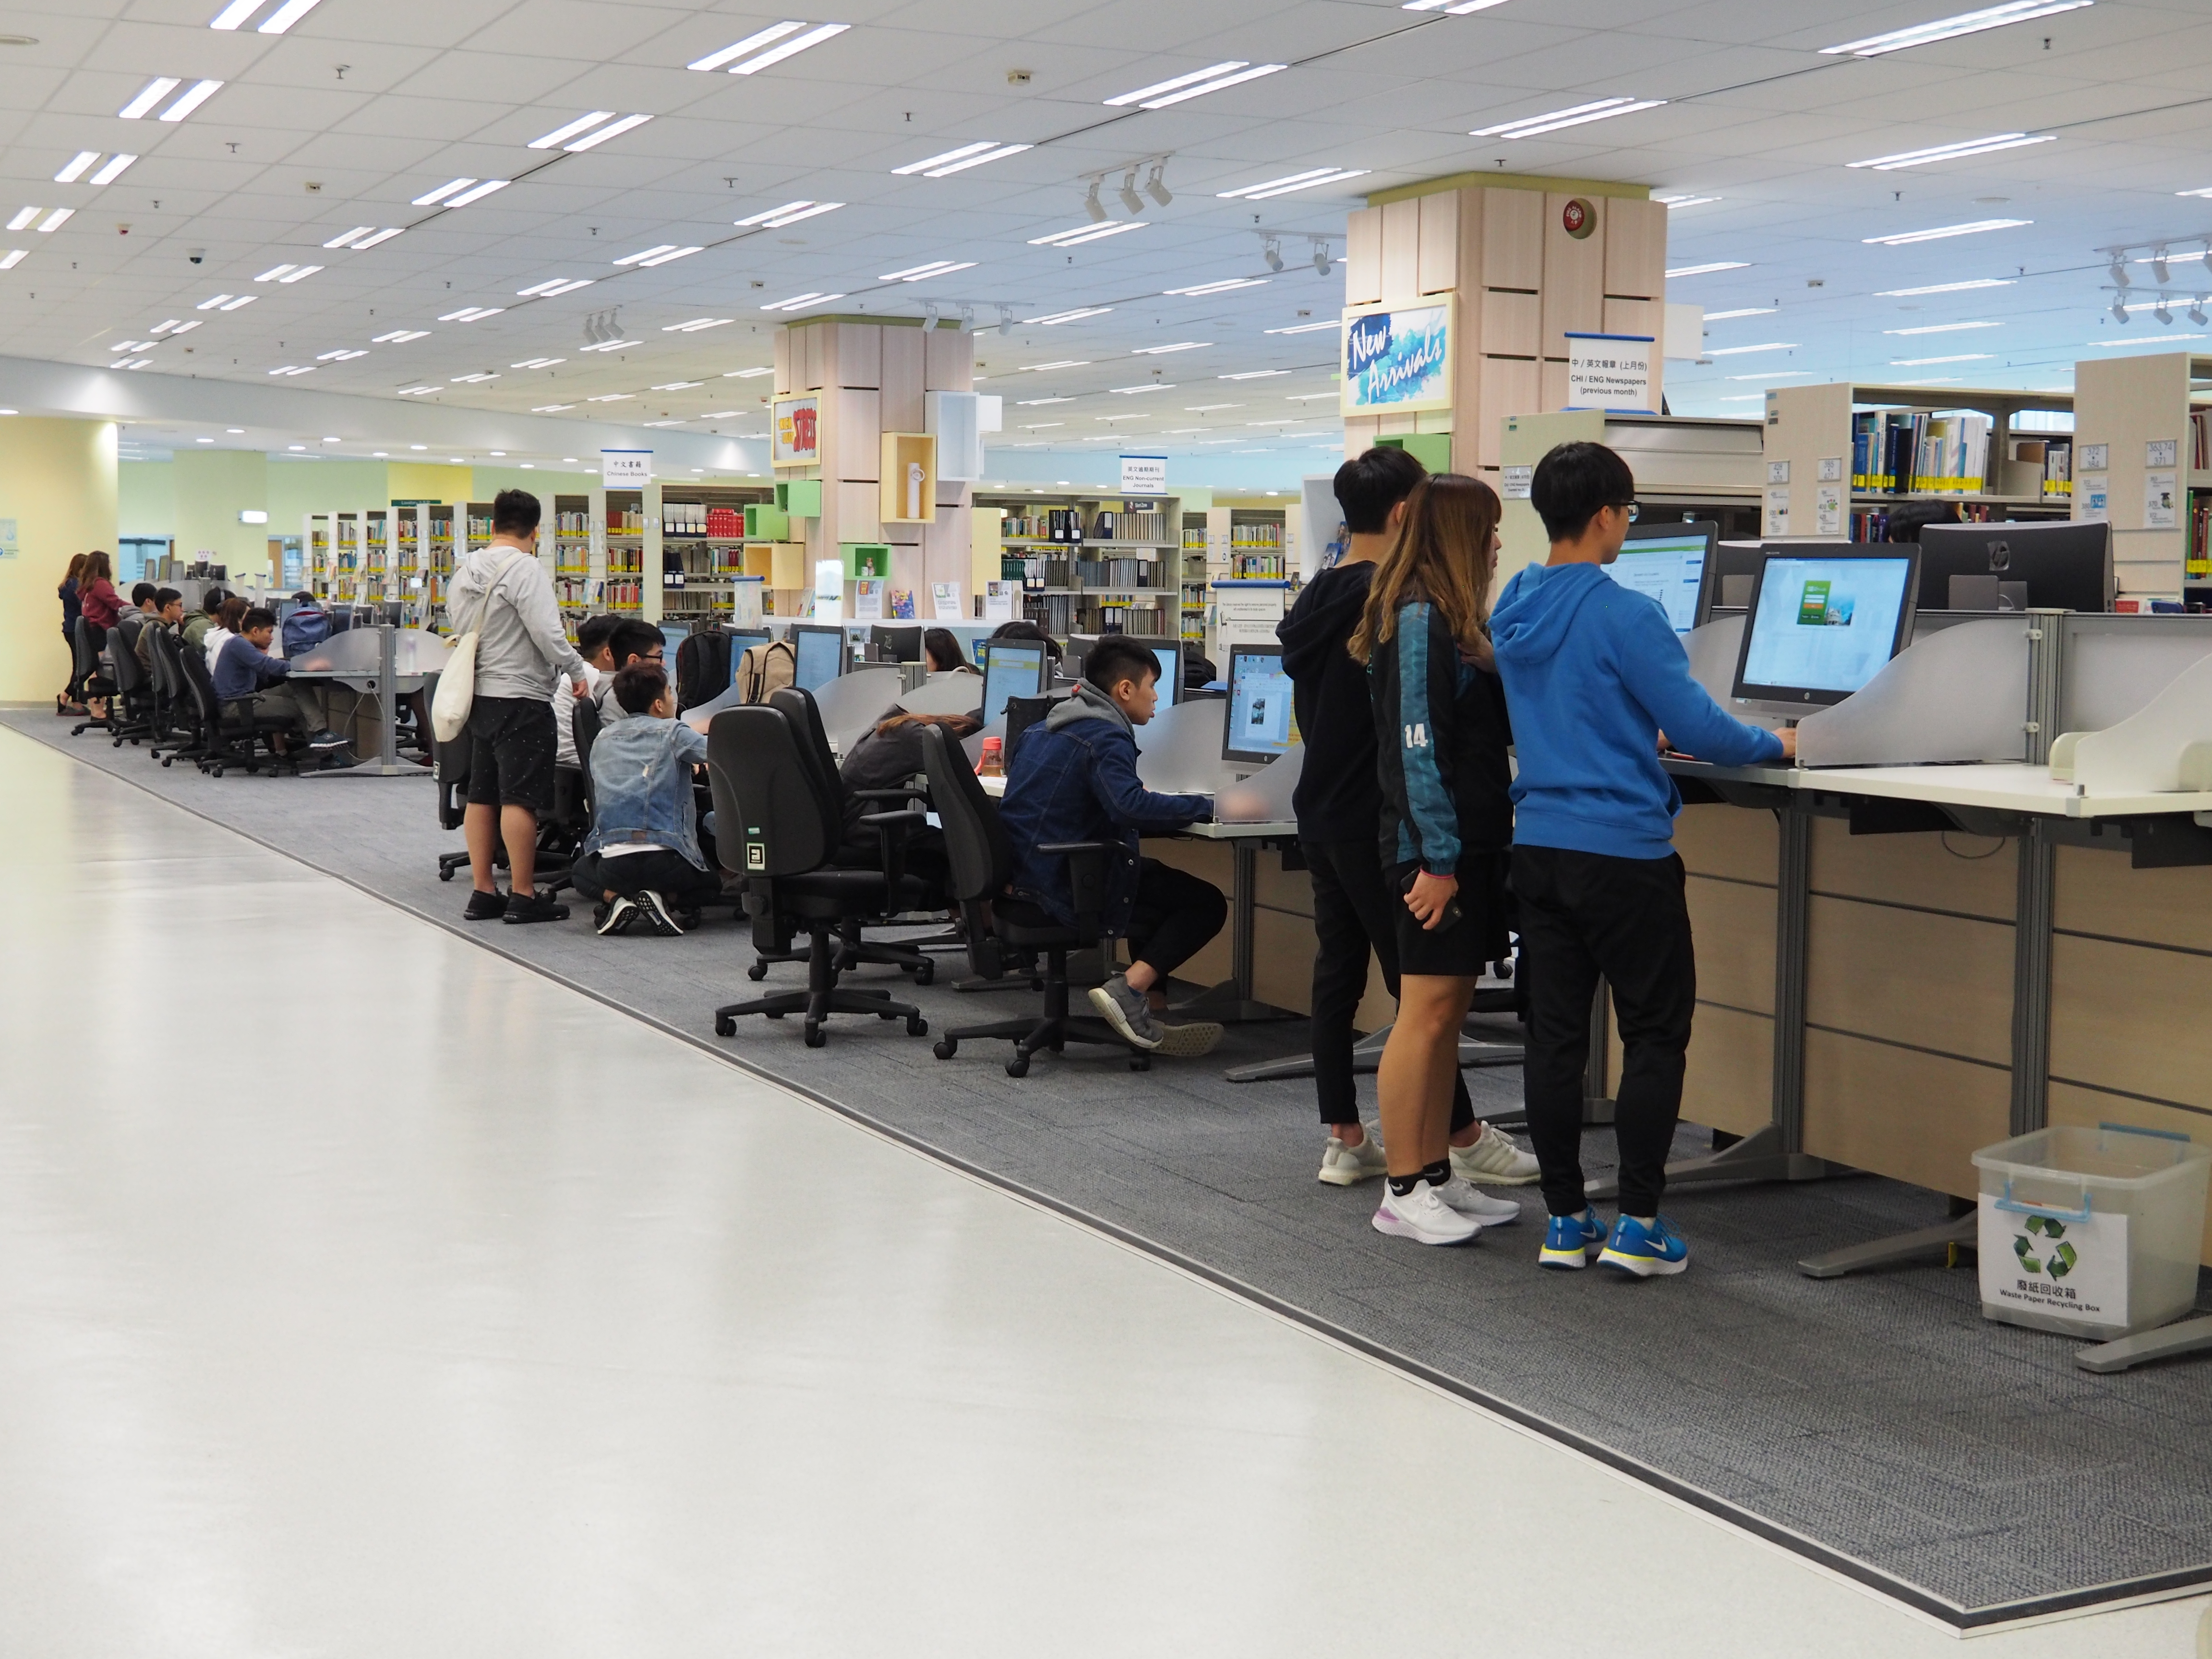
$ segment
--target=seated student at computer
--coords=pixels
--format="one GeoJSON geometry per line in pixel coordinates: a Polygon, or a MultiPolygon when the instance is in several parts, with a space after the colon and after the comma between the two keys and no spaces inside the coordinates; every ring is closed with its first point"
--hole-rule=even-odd
{"type": "Polygon", "coordinates": [[[610,678],[610,694],[626,717],[604,729],[592,748],[594,818],[570,877],[579,893],[598,897],[593,922],[601,935],[624,933],[641,919],[656,933],[675,937],[697,923],[699,908],[721,897],[720,878],[708,869],[698,846],[692,769],[707,761],[707,738],[676,718],[676,689],[660,664],[635,661],[610,678]]]}
{"type": "Polygon", "coordinates": [[[1512,823],[1508,757],[1512,734],[1486,629],[1502,507],[1486,483],[1449,472],[1424,478],[1408,495],[1399,534],[1381,559],[1348,652],[1368,666],[1381,785],[1380,853],[1388,890],[1399,896],[1395,918],[1400,1006],[1378,1068],[1377,1088],[1389,1180],[1372,1223],[1376,1231],[1431,1245],[1465,1243],[1484,1229],[1517,1220],[1519,1206],[1481,1193],[1455,1169],[1448,1147],[1461,1026],[1486,964],[1505,956],[1509,945],[1504,876],[1512,823]]]}
{"type": "Polygon", "coordinates": [[[203,595],[200,609],[188,617],[180,629],[181,640],[187,648],[204,653],[206,635],[215,627],[222,607],[231,596],[219,587],[211,587],[203,595]]]}
{"type": "Polygon", "coordinates": [[[153,636],[157,630],[167,629],[173,634],[181,625],[184,618],[184,603],[179,591],[170,587],[156,588],[151,602],[152,611],[147,620],[137,630],[133,643],[134,653],[143,672],[150,678],[153,672],[153,636]]]}
{"type": "Polygon", "coordinates": [[[277,734],[274,743],[281,752],[288,751],[293,741],[302,741],[309,750],[322,752],[342,750],[348,741],[330,728],[328,689],[319,685],[288,684],[290,663],[266,653],[276,635],[276,620],[272,611],[255,606],[241,611],[236,630],[222,643],[211,675],[216,696],[222,703],[260,694],[253,712],[258,716],[289,719],[293,732],[277,734]]]}
{"type": "Polygon", "coordinates": [[[155,612],[155,597],[160,590],[155,583],[143,580],[134,585],[131,593],[129,607],[121,612],[118,619],[118,625],[134,645],[138,630],[155,612]]]}
{"type": "Polygon", "coordinates": [[[931,672],[978,672],[967,660],[957,637],[948,629],[940,627],[927,629],[923,636],[923,653],[931,672]]]}
{"type": "Polygon", "coordinates": [[[618,618],[610,633],[607,645],[608,676],[592,694],[599,707],[603,725],[611,725],[628,718],[628,712],[612,692],[612,678],[626,667],[646,663],[667,672],[665,637],[659,627],[633,617],[618,618]]]}
{"type": "Polygon", "coordinates": [[[1001,624],[987,638],[986,644],[1002,641],[1039,644],[1044,647],[1048,663],[1056,667],[1063,659],[1061,645],[1036,623],[1024,619],[1016,619],[1001,624]]]}
{"type": "Polygon", "coordinates": [[[1075,923],[1066,861],[1033,850],[1044,844],[1095,842],[1109,844],[1103,933],[1128,939],[1132,965],[1090,994],[1099,1012],[1129,1043],[1172,1054],[1202,1054],[1219,1039],[1220,1027],[1207,1022],[1169,1028],[1157,1018],[1167,977],[1216,936],[1226,919],[1227,905],[1219,890],[1200,878],[1139,855],[1139,836],[1168,833],[1212,817],[1212,803],[1203,795],[1153,793],[1138,781],[1133,727],[1150,720],[1158,705],[1158,662],[1151,650],[1124,638],[1109,635],[1091,648],[1083,681],[1016,745],[1001,807],[1001,819],[1015,853],[1014,890],[1067,925],[1075,923]]]}
{"type": "MultiPolygon", "coordinates": [[[[577,628],[576,647],[584,663],[584,678],[595,707],[602,689],[611,681],[614,669],[608,644],[620,619],[611,614],[603,613],[586,618],[577,628]]],[[[578,769],[581,763],[574,744],[573,712],[577,700],[569,681],[559,680],[550,697],[555,718],[557,767],[578,769]]]]}
{"type": "Polygon", "coordinates": [[[203,637],[202,645],[209,672],[212,675],[222,653],[230,640],[236,636],[249,605],[246,599],[234,595],[225,599],[203,637]]]}
{"type": "MultiPolygon", "coordinates": [[[[897,809],[900,802],[860,799],[860,792],[896,790],[926,770],[921,732],[929,726],[941,726],[956,744],[980,728],[980,722],[969,714],[915,714],[898,711],[883,720],[856,741],[840,765],[840,778],[848,793],[840,862],[872,865],[880,855],[877,833],[860,821],[871,813],[897,809]]],[[[924,829],[914,832],[903,844],[905,869],[932,890],[925,896],[925,908],[939,908],[951,871],[941,830],[924,829]]]]}

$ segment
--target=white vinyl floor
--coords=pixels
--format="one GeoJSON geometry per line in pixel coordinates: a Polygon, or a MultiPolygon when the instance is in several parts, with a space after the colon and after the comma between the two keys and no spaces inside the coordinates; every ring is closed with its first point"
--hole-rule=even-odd
{"type": "MultiPolygon", "coordinates": [[[[1637,1659],[1914,1657],[1959,1650],[1958,1638],[1801,1561],[1060,1218],[938,1165],[503,959],[3,730],[0,772],[12,871],[0,968],[0,1654],[27,1659],[858,1659],[862,1656],[1631,1654],[1637,1659]]],[[[2195,1650],[2201,1598],[1992,1634],[1968,1644],[1991,1659],[2185,1659],[2195,1650]]],[[[409,787],[239,781],[239,789],[409,787]]]]}

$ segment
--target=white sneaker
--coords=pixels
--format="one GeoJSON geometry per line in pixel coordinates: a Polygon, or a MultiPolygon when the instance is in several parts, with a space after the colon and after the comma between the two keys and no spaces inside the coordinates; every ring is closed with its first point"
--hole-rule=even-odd
{"type": "Polygon", "coordinates": [[[1317,1177],[1322,1182],[1348,1187],[1388,1173],[1385,1152],[1374,1132],[1370,1129],[1358,1146],[1347,1146],[1337,1134],[1330,1135],[1317,1177]]]}
{"type": "Polygon", "coordinates": [[[1485,1228],[1509,1225],[1520,1219],[1520,1206],[1512,1201],[1489,1196],[1456,1174],[1436,1189],[1444,1204],[1456,1212],[1474,1220],[1485,1228]]]}
{"type": "Polygon", "coordinates": [[[1534,1154],[1525,1151],[1504,1133],[1484,1121],[1478,1139],[1469,1147],[1450,1147],[1449,1157],[1455,1175],[1469,1182],[1485,1185],[1516,1185],[1534,1183],[1540,1179],[1540,1167],[1534,1154]]]}
{"type": "Polygon", "coordinates": [[[1471,1241],[1481,1231],[1481,1223],[1449,1206],[1440,1195],[1440,1189],[1422,1180],[1403,1196],[1386,1188],[1371,1223],[1376,1231],[1432,1245],[1452,1245],[1471,1241]]]}

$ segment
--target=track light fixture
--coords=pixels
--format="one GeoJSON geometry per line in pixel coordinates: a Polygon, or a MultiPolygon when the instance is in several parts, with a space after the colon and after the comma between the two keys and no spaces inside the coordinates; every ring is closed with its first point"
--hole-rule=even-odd
{"type": "Polygon", "coordinates": [[[1093,222],[1103,222],[1109,216],[1100,198],[1103,176],[1093,174],[1089,180],[1089,186],[1084,205],[1085,212],[1093,222]]]}
{"type": "Polygon", "coordinates": [[[1280,273],[1285,267],[1277,238],[1271,236],[1264,239],[1264,252],[1266,261],[1272,271],[1280,273]]]}
{"type": "Polygon", "coordinates": [[[2154,317],[2162,325],[2170,325],[2172,320],[2172,314],[2166,297],[2162,294],[2153,311],[2154,317]]]}
{"type": "Polygon", "coordinates": [[[1137,167],[1133,166],[1127,171],[1118,193],[1121,200],[1131,215],[1141,214],[1145,208],[1145,201],[1136,190],[1137,167]]]}
{"type": "Polygon", "coordinates": [[[2126,325],[2129,320],[2129,313],[2124,296],[2116,296],[2111,307],[2111,313],[2118,323],[2126,325]]]}
{"type": "Polygon", "coordinates": [[[2107,271],[2114,286],[2124,289],[2130,286],[2130,280],[2124,261],[2124,254],[2115,253],[2107,271]]]}
{"type": "Polygon", "coordinates": [[[933,331],[937,325],[940,307],[937,301],[931,301],[925,304],[923,316],[923,326],[926,331],[933,331]]]}
{"type": "Polygon", "coordinates": [[[2161,245],[2154,248],[2151,259],[2151,265],[2154,280],[2162,287],[2171,281],[2167,246],[2161,245]]]}
{"type": "Polygon", "coordinates": [[[2207,324],[2207,314],[2205,310],[2206,296],[2199,295],[2193,299],[2186,314],[2190,321],[2201,327],[2207,324]]]}
{"type": "Polygon", "coordinates": [[[975,325],[974,309],[973,305],[963,305],[959,311],[959,328],[961,331],[973,333],[975,325]]]}
{"type": "Polygon", "coordinates": [[[1167,158],[1162,157],[1153,161],[1150,175],[1144,191],[1159,206],[1164,208],[1170,204],[1174,196],[1164,182],[1164,173],[1167,158]]]}
{"type": "Polygon", "coordinates": [[[1316,272],[1326,278],[1333,269],[1330,243],[1325,238],[1315,238],[1311,240],[1312,252],[1312,263],[1316,272]]]}

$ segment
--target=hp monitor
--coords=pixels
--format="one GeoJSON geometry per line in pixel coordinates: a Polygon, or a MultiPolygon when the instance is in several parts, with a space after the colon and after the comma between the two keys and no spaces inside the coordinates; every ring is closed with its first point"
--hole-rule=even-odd
{"type": "Polygon", "coordinates": [[[844,672],[848,653],[845,629],[839,625],[795,625],[791,632],[795,652],[794,684],[804,690],[815,691],[844,672]]]}
{"type": "Polygon", "coordinates": [[[1994,576],[2002,582],[2024,582],[2031,607],[2106,612],[2112,609],[2113,579],[2111,526],[2107,522],[2056,521],[1925,526],[1920,532],[1920,609],[1948,609],[1950,578],[1955,575],[1994,576]]]}
{"type": "Polygon", "coordinates": [[[1716,576],[1715,550],[1719,525],[1711,521],[1632,524],[1618,559],[1603,568],[1617,583],[1650,597],[1661,605],[1677,635],[1685,635],[1710,620],[1716,576]]]}
{"type": "Polygon", "coordinates": [[[1825,706],[1839,702],[1862,688],[1909,641],[1917,607],[1918,552],[1908,544],[1788,544],[1786,551],[1769,551],[1754,586],[1733,689],[1735,697],[1781,705],[1825,706]]]}
{"type": "Polygon", "coordinates": [[[1043,690],[1048,654],[1042,643],[1035,641],[1000,641],[986,642],[981,647],[985,671],[981,718],[987,726],[1003,718],[1009,698],[1038,696],[1043,690]]]}
{"type": "Polygon", "coordinates": [[[1280,644],[1239,644],[1231,647],[1222,759],[1261,765],[1276,758],[1300,739],[1292,706],[1292,682],[1283,668],[1280,644]]]}

